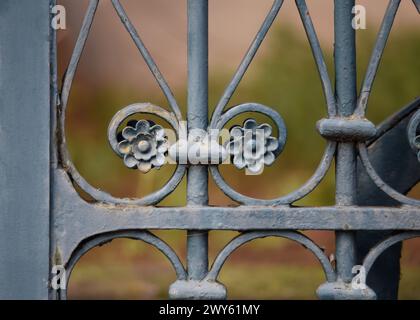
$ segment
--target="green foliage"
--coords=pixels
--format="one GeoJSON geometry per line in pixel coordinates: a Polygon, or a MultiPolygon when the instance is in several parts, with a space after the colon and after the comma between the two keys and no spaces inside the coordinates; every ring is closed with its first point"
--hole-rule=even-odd
{"type": "MultiPolygon", "coordinates": [[[[420,69],[420,31],[414,31],[401,34],[391,34],[390,38],[378,71],[369,103],[367,117],[375,123],[379,123],[402,107],[410,102],[420,95],[420,78],[418,72],[420,69]]],[[[363,73],[367,66],[374,40],[373,34],[367,33],[362,33],[358,42],[359,50],[358,61],[359,79],[361,83],[363,73]]]]}

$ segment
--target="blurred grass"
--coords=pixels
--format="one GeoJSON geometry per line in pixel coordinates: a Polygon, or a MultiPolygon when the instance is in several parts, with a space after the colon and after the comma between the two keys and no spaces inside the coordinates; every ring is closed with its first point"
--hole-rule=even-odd
{"type": "MultiPolygon", "coordinates": [[[[306,181],[314,171],[322,154],[325,143],[315,131],[315,122],[326,115],[323,94],[309,46],[301,36],[289,29],[274,30],[266,55],[257,57],[229,105],[253,101],[265,104],[275,109],[284,117],[288,130],[288,140],[285,150],[273,166],[266,169],[263,175],[250,177],[230,166],[222,168],[222,172],[228,182],[237,190],[247,195],[265,198],[275,197],[291,191],[306,181]]],[[[79,78],[71,94],[67,126],[70,152],[78,169],[90,183],[117,196],[143,196],[162,187],[173,170],[173,166],[165,166],[160,170],[143,175],[137,171],[127,170],[120,159],[113,154],[106,140],[107,125],[112,117],[120,108],[134,102],[149,101],[162,106],[168,105],[158,92],[131,91],[115,87],[89,90],[79,78]]],[[[83,257],[75,270],[71,281],[70,296],[77,298],[165,298],[167,287],[174,279],[174,274],[168,265],[158,261],[148,247],[142,247],[132,241],[125,241],[98,249],[83,257]]],[[[222,281],[230,288],[230,298],[267,298],[314,299],[314,290],[323,280],[320,268],[311,263],[296,264],[294,260],[260,264],[257,259],[248,259],[243,255],[237,258],[235,263],[228,263],[222,271],[222,281]]],[[[368,117],[378,123],[418,96],[420,87],[420,31],[391,35],[373,90],[369,105],[368,117]]],[[[313,194],[296,203],[302,205],[321,205],[332,204],[334,199],[334,179],[332,169],[313,194]]],[[[404,267],[400,297],[406,299],[420,299],[420,264],[404,267]]],[[[358,72],[359,84],[366,67],[374,40],[373,34],[365,31],[358,34],[358,72]]],[[[210,107],[215,105],[232,73],[219,70],[210,75],[210,107]]],[[[241,249],[242,253],[254,250],[256,257],[271,256],[275,261],[276,251],[283,248],[284,242],[267,240],[264,244],[257,244],[251,249],[241,249]]],[[[180,231],[158,233],[185,258],[185,233],[180,231]]],[[[185,205],[185,179],[175,192],[165,199],[160,205],[185,205]]],[[[210,180],[210,203],[214,205],[229,205],[233,203],[210,180]]],[[[234,233],[221,233],[211,238],[211,258],[215,255],[222,246],[234,233]]],[[[178,88],[175,92],[185,115],[186,88],[178,88]]],[[[332,50],[325,50],[325,57],[329,70],[332,70],[332,50]]],[[[282,253],[288,257],[294,248],[282,253]]],[[[245,117],[239,117],[234,122],[241,123],[245,117]]],[[[259,122],[265,118],[257,115],[259,122]]],[[[419,196],[418,188],[413,196],[419,196]]],[[[152,119],[158,123],[163,123],[157,119],[152,119]]]]}
{"type": "Polygon", "coordinates": [[[408,300],[420,300],[420,266],[405,266],[402,271],[400,283],[399,299],[408,300]]]}

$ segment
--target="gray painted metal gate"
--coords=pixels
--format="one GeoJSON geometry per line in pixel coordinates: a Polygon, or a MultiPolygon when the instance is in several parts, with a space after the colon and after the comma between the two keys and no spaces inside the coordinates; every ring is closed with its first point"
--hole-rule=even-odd
{"type": "MultiPolygon", "coordinates": [[[[324,270],[326,280],[316,291],[321,299],[355,299],[396,298],[398,287],[400,245],[402,241],[420,236],[420,201],[404,195],[419,181],[420,139],[420,99],[415,100],[377,127],[364,117],[373,81],[401,0],[390,0],[359,95],[356,86],[355,31],[351,25],[354,0],[335,0],[335,91],[332,87],[317,36],[304,0],[296,0],[319,73],[325,96],[328,118],[318,121],[317,129],[328,143],[319,165],[311,178],[301,187],[288,195],[270,200],[249,198],[233,190],[218,171],[224,149],[211,147],[220,163],[205,164],[192,161],[181,163],[179,154],[175,153],[176,171],[162,189],[141,199],[119,199],[93,187],[78,173],[68,153],[64,129],[66,108],[72,83],[99,1],[91,0],[62,85],[58,88],[55,33],[50,27],[52,0],[1,0],[0,5],[0,285],[0,298],[22,298],[61,299],[66,297],[66,290],[55,290],[50,286],[53,265],[64,265],[68,276],[82,255],[91,249],[112,239],[124,237],[141,240],[159,249],[169,260],[176,271],[177,279],[169,289],[170,298],[226,298],[226,289],[217,279],[224,262],[235,249],[252,240],[269,236],[286,238],[301,244],[315,255],[324,270]],[[328,171],[335,158],[336,205],[327,207],[297,207],[292,204],[313,191],[328,171]],[[187,229],[187,259],[185,267],[171,247],[149,231],[153,229],[187,229]],[[242,231],[218,255],[209,268],[208,257],[208,230],[235,230],[242,231]],[[332,264],[321,248],[298,230],[333,230],[336,234],[336,264],[332,264]],[[176,188],[183,176],[187,176],[187,206],[174,208],[154,206],[176,188]],[[241,205],[235,207],[208,207],[208,173],[223,192],[241,205]],[[352,285],[354,265],[362,265],[367,274],[367,288],[352,285]],[[91,203],[83,200],[76,190],[76,186],[96,200],[91,203]]],[[[163,129],[144,120],[126,126],[120,136],[119,131],[125,120],[132,115],[157,115],[169,123],[180,137],[186,130],[189,135],[188,145],[205,144],[203,132],[222,128],[233,118],[246,112],[262,113],[272,119],[278,134],[274,137],[270,126],[249,120],[240,128],[232,129],[232,135],[242,141],[245,130],[258,128],[264,131],[263,142],[268,151],[257,159],[235,156],[232,163],[240,168],[257,171],[263,163],[272,163],[281,152],[286,140],[286,127],[281,116],[273,109],[257,103],[248,103],[227,108],[230,98],[241,80],[281,7],[284,1],[276,0],[209,120],[208,111],[208,0],[188,0],[188,99],[187,128],[182,128],[182,114],[171,91],[119,1],[111,0],[117,13],[167,98],[169,110],[143,102],[122,108],[111,121],[108,132],[108,139],[113,150],[128,167],[136,167],[145,172],[163,164],[162,157],[168,152],[163,129]]],[[[250,148],[255,149],[256,139],[253,134],[250,148]]],[[[420,1],[413,0],[415,6],[420,12],[420,1]]],[[[242,144],[239,152],[246,152],[247,145],[242,144]]]]}

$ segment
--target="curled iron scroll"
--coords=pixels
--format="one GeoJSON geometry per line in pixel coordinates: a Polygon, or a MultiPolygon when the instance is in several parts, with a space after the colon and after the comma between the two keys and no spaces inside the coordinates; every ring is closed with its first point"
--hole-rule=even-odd
{"type": "MultiPolygon", "coordinates": [[[[241,194],[230,187],[223,178],[217,166],[213,165],[210,166],[210,171],[216,183],[224,193],[234,200],[240,203],[250,205],[276,205],[289,204],[302,198],[308,194],[318,185],[325,175],[329,168],[334,157],[336,146],[336,142],[329,142],[319,165],[312,177],[302,186],[298,189],[287,195],[278,198],[267,200],[253,198],[241,194]]],[[[282,118],[276,111],[266,106],[255,103],[247,103],[230,108],[221,116],[219,121],[214,126],[215,129],[221,129],[229,121],[238,115],[243,113],[250,112],[260,113],[265,115],[272,119],[277,128],[278,134],[278,147],[274,152],[276,157],[280,154],[283,149],[286,142],[287,134],[286,127],[282,118]]]]}
{"type": "MultiPolygon", "coordinates": [[[[284,1],[274,1],[273,5],[266,17],[262,25],[229,84],[226,88],[211,118],[211,129],[215,128],[220,129],[230,120],[238,114],[246,112],[252,112],[261,113],[272,119],[278,130],[279,146],[275,153],[276,157],[280,154],[286,141],[286,129],[282,117],[274,110],[260,104],[254,103],[248,103],[228,109],[224,114],[223,112],[238,85],[241,80],[277,15],[284,1]]],[[[297,190],[287,195],[277,198],[269,200],[257,199],[243,195],[231,188],[222,177],[217,166],[211,164],[210,171],[216,183],[223,192],[231,198],[239,203],[249,205],[285,205],[290,204],[302,198],[314,190],[326,174],[331,165],[337,145],[335,141],[329,141],[320,163],[312,177],[297,190]]],[[[305,2],[304,0],[297,0],[296,4],[308,37],[317,68],[319,73],[326,101],[328,114],[331,117],[336,115],[336,103],[327,69],[319,41],[305,2]]]]}
{"type": "Polygon", "coordinates": [[[409,205],[418,206],[420,205],[420,201],[406,196],[397,191],[383,181],[381,177],[377,173],[369,159],[367,148],[365,143],[358,143],[358,150],[361,161],[368,174],[372,180],[378,187],[392,198],[396,200],[401,203],[409,205]]]}
{"type": "Polygon", "coordinates": [[[368,254],[363,261],[363,265],[367,276],[376,260],[382,253],[395,244],[402,241],[407,240],[418,237],[420,237],[420,231],[406,231],[408,232],[403,232],[389,237],[378,244],[370,250],[368,254]]]}
{"type": "MultiPolygon", "coordinates": [[[[358,143],[358,150],[360,159],[367,173],[375,184],[384,192],[397,201],[405,205],[420,206],[420,200],[414,199],[406,196],[396,190],[387,184],[378,174],[370,161],[366,143],[358,143]]],[[[407,128],[407,132],[408,140],[413,151],[419,152],[419,149],[417,148],[416,141],[418,127],[420,123],[420,111],[417,111],[412,117],[409,124],[407,128]]],[[[420,99],[416,99],[411,105],[414,107],[420,103],[420,99]]]]}
{"type": "MultiPolygon", "coordinates": [[[[141,230],[121,230],[117,231],[95,235],[82,241],[72,254],[69,260],[65,264],[67,287],[72,271],[77,263],[83,255],[92,249],[118,238],[125,238],[129,239],[140,240],[155,247],[167,257],[174,269],[178,280],[185,280],[187,276],[185,269],[177,254],[174,251],[168,244],[150,232],[141,230]]],[[[66,290],[61,290],[59,297],[61,299],[67,299],[67,294],[66,290]]]]}
{"type": "MultiPolygon", "coordinates": [[[[85,192],[97,201],[105,203],[116,204],[151,205],[159,202],[174,190],[184,175],[185,171],[185,166],[179,165],[171,178],[163,188],[151,194],[140,199],[118,198],[111,195],[90,185],[80,174],[73,163],[68,152],[67,148],[65,132],[65,118],[68,101],[74,78],[77,68],[93,23],[96,11],[99,4],[99,0],[90,0],[81,29],[72,54],[67,70],[65,74],[61,91],[61,99],[59,107],[59,121],[58,125],[59,133],[59,142],[58,149],[62,167],[69,175],[72,181],[85,192]]],[[[111,122],[110,129],[112,132],[112,136],[108,133],[109,140],[115,152],[116,144],[118,124],[118,117],[126,118],[135,113],[146,113],[153,114],[164,119],[176,130],[181,119],[181,114],[179,108],[171,91],[164,78],[160,72],[156,64],[147,50],[118,0],[113,0],[112,2],[119,17],[129,33],[165,95],[172,110],[172,113],[150,104],[136,104],[126,107],[118,113],[111,122]]]]}
{"type": "Polygon", "coordinates": [[[312,252],[320,262],[328,282],[332,282],[336,280],[336,274],[331,264],[321,248],[320,248],[310,239],[304,235],[296,231],[252,231],[243,233],[235,238],[227,244],[217,256],[205,280],[216,281],[223,265],[232,252],[244,244],[253,240],[268,237],[279,237],[288,239],[299,243],[312,252]]]}
{"type": "Polygon", "coordinates": [[[415,114],[412,117],[408,125],[407,130],[407,134],[408,140],[412,149],[417,155],[417,157],[420,163],[420,132],[419,134],[420,128],[420,107],[415,114]]]}

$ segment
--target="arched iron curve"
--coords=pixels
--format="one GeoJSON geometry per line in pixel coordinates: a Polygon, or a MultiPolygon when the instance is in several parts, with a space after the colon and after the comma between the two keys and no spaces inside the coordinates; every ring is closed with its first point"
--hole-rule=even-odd
{"type": "Polygon", "coordinates": [[[410,121],[407,128],[407,135],[410,145],[412,149],[415,153],[419,153],[419,149],[417,145],[414,142],[415,138],[418,136],[417,132],[420,128],[420,105],[417,111],[416,111],[410,120],[410,121]]]}
{"type": "Polygon", "coordinates": [[[320,262],[328,282],[332,282],[336,280],[336,274],[331,264],[321,248],[316,245],[313,241],[304,235],[296,231],[253,231],[249,232],[246,232],[236,237],[227,244],[217,256],[205,280],[216,281],[223,265],[232,252],[244,244],[253,240],[268,237],[279,237],[288,239],[299,243],[312,252],[320,262]]]}
{"type": "MultiPolygon", "coordinates": [[[[65,265],[67,286],[72,272],[77,263],[83,255],[92,249],[118,238],[125,238],[142,241],[153,246],[165,255],[171,263],[176,273],[178,280],[186,280],[187,275],[183,265],[178,256],[168,244],[150,232],[142,230],[119,230],[116,231],[95,235],[80,242],[77,248],[73,252],[69,260],[65,265]]],[[[67,295],[66,290],[61,290],[59,297],[61,299],[66,299],[67,295]]]]}
{"type": "MultiPolygon", "coordinates": [[[[83,23],[64,78],[61,93],[61,97],[58,128],[59,130],[59,143],[58,147],[63,168],[69,175],[72,181],[95,200],[100,202],[112,204],[151,205],[158,203],[175,189],[184,176],[185,170],[185,166],[179,165],[172,176],[164,187],[159,190],[140,199],[120,198],[111,195],[90,185],[80,174],[72,161],[67,148],[65,132],[65,117],[69,96],[76,70],[88,38],[99,2],[98,0],[90,0],[83,23]]],[[[165,94],[174,113],[171,113],[159,107],[148,104],[136,104],[123,109],[118,115],[132,109],[145,113],[152,113],[166,120],[177,131],[178,127],[178,123],[181,118],[179,109],[173,96],[163,77],[126,16],[124,11],[118,1],[113,1],[116,10],[136,44],[145,60],[165,94]]],[[[112,145],[114,137],[110,141],[112,145]]]]}
{"type": "Polygon", "coordinates": [[[179,125],[177,119],[174,114],[169,112],[161,107],[154,105],[150,103],[136,103],[128,106],[124,108],[117,112],[111,120],[108,129],[108,139],[111,147],[117,155],[122,156],[118,149],[118,143],[117,139],[118,129],[123,122],[129,117],[135,114],[149,114],[157,116],[168,122],[175,130],[179,136],[179,125]]]}
{"type": "MultiPolygon", "coordinates": [[[[228,109],[225,113],[222,113],[250,64],[258,49],[277,15],[284,1],[274,1],[273,5],[260,29],[238,68],[231,81],[227,87],[215,109],[211,118],[211,129],[216,128],[221,129],[232,118],[242,112],[257,112],[262,113],[270,117],[277,124],[280,140],[283,126],[278,124],[276,120],[278,118],[282,119],[277,112],[267,107],[260,104],[254,103],[245,104],[228,109]]],[[[314,174],[298,189],[284,196],[268,200],[252,198],[244,195],[236,191],[229,186],[223,178],[219,171],[217,166],[212,165],[208,166],[217,186],[228,196],[239,203],[249,205],[283,205],[290,204],[304,197],[314,190],[325,176],[332,163],[336,149],[337,143],[333,141],[329,141],[320,163],[314,174]]],[[[310,44],[317,68],[319,73],[326,101],[328,114],[331,118],[336,115],[336,100],[333,93],[331,82],[317,35],[304,0],[297,0],[296,4],[310,44]]],[[[276,158],[282,150],[283,145],[275,153],[276,158]]],[[[286,138],[286,130],[284,125],[284,138],[286,138]]]]}
{"type": "Polygon", "coordinates": [[[216,129],[221,130],[226,124],[228,122],[237,116],[243,113],[250,112],[259,113],[265,115],[271,119],[277,127],[278,133],[278,148],[274,151],[274,155],[277,157],[282,151],[285,145],[287,138],[287,131],[285,123],[283,119],[278,112],[271,108],[261,104],[257,103],[245,103],[233,107],[229,109],[224,113],[216,123],[212,129],[216,129]]]}
{"type": "Polygon", "coordinates": [[[392,236],[386,239],[375,246],[370,251],[363,261],[363,265],[365,269],[366,275],[367,276],[371,268],[375,262],[378,257],[386,250],[396,243],[418,237],[420,237],[420,231],[410,231],[408,232],[403,232],[392,236]]]}
{"type": "MultiPolygon", "coordinates": [[[[224,193],[232,199],[240,203],[248,205],[275,205],[290,204],[302,198],[314,190],[325,176],[332,162],[336,148],[336,142],[330,141],[328,143],[319,165],[312,177],[303,185],[298,189],[284,196],[278,198],[266,200],[249,197],[242,194],[236,191],[228,185],[220,173],[218,167],[214,165],[209,166],[210,170],[215,182],[224,193]]],[[[229,109],[220,117],[219,121],[215,124],[214,129],[221,129],[229,121],[241,113],[252,112],[264,114],[273,120],[278,130],[279,148],[274,152],[276,157],[281,153],[286,142],[287,134],[286,127],[282,118],[276,111],[266,106],[256,103],[247,103],[235,106],[229,109]]]]}
{"type": "Polygon", "coordinates": [[[420,200],[414,199],[406,196],[397,191],[383,181],[381,177],[377,173],[369,159],[367,148],[365,143],[359,143],[358,148],[359,156],[364,167],[367,173],[375,184],[379,188],[388,195],[392,198],[403,204],[415,206],[420,206],[420,200]]]}

